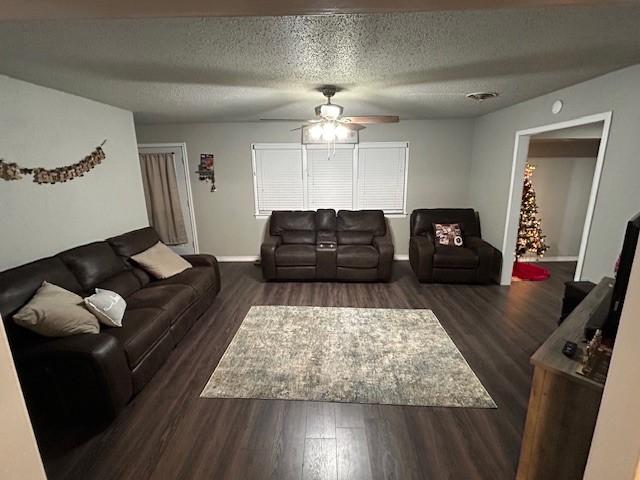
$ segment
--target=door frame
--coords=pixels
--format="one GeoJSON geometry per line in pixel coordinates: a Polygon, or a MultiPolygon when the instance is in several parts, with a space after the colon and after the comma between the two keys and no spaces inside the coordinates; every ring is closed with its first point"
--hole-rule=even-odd
{"type": "Polygon", "coordinates": [[[581,279],[584,262],[599,186],[609,136],[612,117],[612,111],[608,111],[581,117],[566,121],[516,131],[509,192],[502,249],[503,255],[501,279],[501,285],[510,285],[512,276],[512,266],[515,259],[514,253],[517,235],[522,193],[521,185],[529,150],[529,144],[531,136],[542,133],[595,123],[603,122],[603,128],[591,188],[585,220],[583,228],[574,280],[578,281],[581,279]]]}
{"type": "Polygon", "coordinates": [[[191,184],[191,178],[190,174],[186,143],[184,142],[177,142],[173,143],[167,142],[165,143],[143,143],[137,144],[137,148],[178,148],[181,150],[183,158],[183,165],[186,183],[188,210],[191,222],[192,230],[192,235],[195,254],[200,254],[198,239],[195,217],[194,206],[191,184]]]}

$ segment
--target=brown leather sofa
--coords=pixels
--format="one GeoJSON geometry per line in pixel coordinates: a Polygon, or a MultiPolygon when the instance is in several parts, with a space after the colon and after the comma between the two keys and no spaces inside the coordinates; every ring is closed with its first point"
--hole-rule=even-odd
{"type": "Polygon", "coordinates": [[[472,209],[419,209],[412,212],[410,220],[410,234],[409,257],[411,266],[420,282],[449,283],[468,283],[487,284],[492,282],[499,283],[499,279],[502,260],[501,252],[488,243],[482,240],[478,213],[472,209]],[[463,247],[437,245],[434,239],[433,223],[441,223],[446,224],[457,223],[461,225],[464,241],[463,247]]]}
{"type": "Polygon", "coordinates": [[[0,273],[0,308],[21,382],[32,417],[37,424],[62,424],[73,421],[106,423],[115,417],[134,395],[141,391],[168,357],[174,347],[212,303],[220,289],[220,277],[216,258],[210,255],[185,255],[193,267],[166,280],[154,280],[144,271],[129,261],[129,257],[147,249],[160,240],[153,228],[144,228],[102,241],[88,244],[0,273]],[[127,306],[122,328],[101,327],[100,334],[82,334],[61,338],[51,338],[40,336],[16,325],[11,319],[13,314],[26,304],[45,280],[84,296],[91,293],[97,287],[115,291],[125,298],[127,306]]]}
{"type": "Polygon", "coordinates": [[[389,228],[382,210],[371,210],[353,211],[341,210],[337,213],[331,209],[321,209],[317,211],[273,211],[261,249],[261,259],[263,275],[266,280],[330,280],[363,282],[368,281],[389,281],[391,277],[394,249],[389,228]]]}

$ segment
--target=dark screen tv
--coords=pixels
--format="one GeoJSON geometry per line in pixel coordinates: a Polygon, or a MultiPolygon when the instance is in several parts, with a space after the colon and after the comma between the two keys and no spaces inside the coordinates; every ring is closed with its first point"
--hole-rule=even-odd
{"type": "Polygon", "coordinates": [[[615,338],[618,328],[621,314],[630,277],[633,262],[640,233],[640,212],[632,218],[628,222],[619,261],[617,273],[613,290],[609,312],[603,326],[603,338],[612,342],[615,338]]]}

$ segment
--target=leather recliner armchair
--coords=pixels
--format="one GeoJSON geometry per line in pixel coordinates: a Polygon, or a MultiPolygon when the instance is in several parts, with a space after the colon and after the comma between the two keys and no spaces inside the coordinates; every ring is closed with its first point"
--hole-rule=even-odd
{"type": "Polygon", "coordinates": [[[274,211],[266,231],[264,242],[261,247],[261,259],[263,275],[266,280],[290,280],[390,281],[394,250],[390,231],[382,210],[347,211],[343,209],[337,213],[331,209],[321,209],[316,212],[312,211],[274,211]]]}
{"type": "Polygon", "coordinates": [[[502,260],[501,252],[481,238],[480,223],[478,213],[472,209],[417,209],[412,212],[410,220],[410,234],[409,257],[411,266],[420,282],[447,283],[468,283],[487,284],[492,282],[499,283],[502,260]],[[448,224],[457,223],[461,226],[464,243],[463,247],[438,245],[435,240],[434,223],[448,224]]]}

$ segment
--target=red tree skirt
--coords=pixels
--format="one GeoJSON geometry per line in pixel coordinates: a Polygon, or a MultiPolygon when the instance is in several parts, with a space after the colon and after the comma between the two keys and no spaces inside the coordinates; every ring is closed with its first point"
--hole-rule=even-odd
{"type": "Polygon", "coordinates": [[[535,281],[539,281],[544,280],[550,277],[550,272],[546,269],[535,265],[531,263],[525,263],[516,261],[514,264],[513,271],[512,275],[522,280],[535,281]]]}

